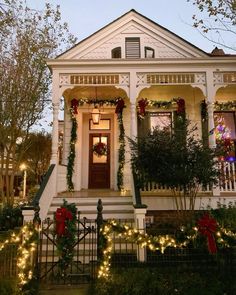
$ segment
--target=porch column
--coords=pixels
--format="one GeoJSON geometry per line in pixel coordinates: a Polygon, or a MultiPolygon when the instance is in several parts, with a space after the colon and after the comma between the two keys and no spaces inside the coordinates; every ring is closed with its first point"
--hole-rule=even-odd
{"type": "Polygon", "coordinates": [[[53,121],[52,138],[52,146],[51,159],[50,163],[53,164],[57,164],[58,162],[58,145],[59,127],[58,117],[59,111],[59,102],[51,104],[53,105],[53,121]]]}
{"type": "Polygon", "coordinates": [[[131,138],[134,139],[135,139],[136,136],[137,138],[137,122],[136,107],[136,103],[132,101],[131,102],[131,107],[130,105],[131,109],[131,138]]]}
{"type": "Polygon", "coordinates": [[[207,102],[208,120],[209,140],[209,147],[211,148],[215,148],[216,145],[214,127],[214,107],[215,97],[216,91],[213,82],[214,77],[213,76],[213,72],[212,70],[208,70],[206,73],[206,90],[207,102]]]}
{"type": "MultiPolygon", "coordinates": [[[[137,89],[137,74],[135,71],[131,71],[130,74],[130,89],[129,93],[130,101],[130,137],[133,141],[137,136],[137,120],[136,107],[137,89]]],[[[132,168],[130,164],[130,173],[131,177],[130,179],[131,191],[133,199],[133,204],[136,204],[136,201],[135,186],[132,172],[132,168]]]]}

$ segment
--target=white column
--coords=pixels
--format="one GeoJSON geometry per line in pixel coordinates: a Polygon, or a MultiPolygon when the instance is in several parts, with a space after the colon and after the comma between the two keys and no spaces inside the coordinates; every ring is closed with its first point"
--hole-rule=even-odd
{"type": "Polygon", "coordinates": [[[59,103],[53,103],[53,121],[52,138],[52,144],[51,159],[50,163],[53,164],[57,164],[58,162],[58,146],[59,128],[58,116],[59,112],[59,103]]]}
{"type": "MultiPolygon", "coordinates": [[[[136,107],[137,89],[136,84],[137,86],[137,75],[135,71],[134,72],[130,72],[130,90],[129,94],[130,100],[130,138],[134,140],[137,135],[137,120],[136,107]]],[[[130,180],[131,188],[131,193],[133,197],[133,204],[136,204],[135,194],[135,190],[134,183],[132,175],[132,169],[130,164],[130,168],[131,182],[130,180]]]]}
{"type": "Polygon", "coordinates": [[[132,101],[131,102],[131,112],[130,116],[131,124],[131,131],[130,129],[131,138],[134,139],[137,137],[137,124],[136,103],[132,101]]]}
{"type": "Polygon", "coordinates": [[[214,124],[214,106],[216,90],[214,85],[213,82],[213,72],[212,70],[208,70],[206,73],[206,90],[207,100],[206,98],[207,103],[208,119],[209,139],[209,146],[210,148],[214,148],[216,145],[215,139],[214,124]]]}

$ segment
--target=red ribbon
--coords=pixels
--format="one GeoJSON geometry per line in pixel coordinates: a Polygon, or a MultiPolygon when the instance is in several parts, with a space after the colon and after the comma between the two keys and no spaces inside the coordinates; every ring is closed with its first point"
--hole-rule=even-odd
{"type": "Polygon", "coordinates": [[[142,99],[138,101],[138,105],[139,115],[141,118],[144,118],[145,114],[145,110],[148,104],[148,100],[146,99],[142,99]]]}
{"type": "Polygon", "coordinates": [[[217,249],[215,241],[214,234],[216,230],[217,226],[217,223],[215,219],[210,217],[208,213],[207,213],[199,220],[198,221],[198,229],[200,233],[207,237],[207,241],[208,247],[209,252],[213,254],[217,252],[217,249]]]}
{"type": "Polygon", "coordinates": [[[71,102],[71,108],[73,109],[73,113],[75,114],[79,114],[78,113],[77,109],[78,103],[77,99],[72,99],[71,102]]]}
{"type": "Polygon", "coordinates": [[[121,98],[117,101],[117,103],[115,111],[116,114],[121,114],[123,111],[123,109],[125,106],[124,100],[121,98]]]}
{"type": "Polygon", "coordinates": [[[185,113],[185,103],[184,99],[181,99],[181,98],[177,100],[177,114],[181,114],[185,113]]]}
{"type": "Polygon", "coordinates": [[[66,221],[68,220],[72,220],[73,216],[71,212],[67,209],[63,207],[62,208],[58,208],[55,215],[56,225],[56,233],[58,236],[62,236],[66,234],[66,221]]]}

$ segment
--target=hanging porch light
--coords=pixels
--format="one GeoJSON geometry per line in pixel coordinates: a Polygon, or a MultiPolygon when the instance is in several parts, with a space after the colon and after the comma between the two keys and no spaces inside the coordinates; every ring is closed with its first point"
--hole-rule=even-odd
{"type": "Polygon", "coordinates": [[[99,109],[98,106],[95,105],[93,110],[91,114],[92,116],[92,121],[94,125],[98,125],[101,117],[101,114],[99,109]]]}

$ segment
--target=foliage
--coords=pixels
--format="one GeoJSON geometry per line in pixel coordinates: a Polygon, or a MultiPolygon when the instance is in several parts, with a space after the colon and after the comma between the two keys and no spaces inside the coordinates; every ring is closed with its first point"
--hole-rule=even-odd
{"type": "Polygon", "coordinates": [[[197,7],[203,17],[198,17],[197,15],[193,15],[193,26],[201,31],[211,41],[215,43],[231,49],[236,50],[235,45],[225,44],[221,34],[229,33],[233,41],[235,39],[236,29],[235,31],[236,21],[236,4],[235,0],[215,0],[211,1],[207,0],[187,0],[188,2],[192,2],[197,7]],[[215,32],[218,36],[215,39],[211,32],[215,32]],[[208,17],[207,19],[203,18],[205,13],[208,17]]]}
{"type": "Polygon", "coordinates": [[[123,173],[125,162],[125,131],[123,122],[123,118],[122,113],[117,114],[117,115],[119,126],[120,133],[119,136],[119,143],[120,145],[119,150],[118,161],[119,165],[117,175],[117,185],[119,190],[121,190],[123,187],[123,173]]]}
{"type": "Polygon", "coordinates": [[[218,208],[216,209],[211,209],[211,215],[215,217],[217,220],[220,225],[220,226],[228,228],[234,230],[236,229],[236,204],[234,204],[232,202],[228,204],[228,206],[218,203],[218,208]]]}
{"type": "Polygon", "coordinates": [[[65,199],[61,207],[66,209],[71,213],[72,217],[71,219],[67,219],[63,222],[65,222],[65,233],[61,235],[56,231],[57,239],[57,249],[59,257],[59,261],[58,263],[61,275],[65,275],[64,274],[69,265],[73,260],[73,249],[75,244],[77,233],[77,221],[76,217],[77,211],[75,203],[69,204],[65,199]]]}
{"type": "Polygon", "coordinates": [[[93,145],[93,153],[99,157],[107,155],[107,145],[105,143],[101,142],[97,142],[97,143],[93,145]]]}
{"type": "Polygon", "coordinates": [[[141,295],[145,294],[154,295],[171,295],[175,294],[184,295],[198,295],[200,290],[201,295],[211,295],[234,294],[236,289],[236,286],[233,274],[223,275],[218,272],[198,272],[179,270],[169,267],[167,271],[160,269],[149,267],[138,268],[122,268],[114,271],[111,279],[109,280],[99,279],[92,287],[89,294],[98,295],[111,295],[109,294],[118,295],[141,295]]]}
{"type": "Polygon", "coordinates": [[[15,206],[4,206],[0,211],[0,230],[4,230],[15,229],[13,228],[22,226],[23,220],[22,212],[20,207],[19,206],[13,207],[15,206]]]}
{"type": "MultiPolygon", "coordinates": [[[[22,161],[26,164],[27,170],[27,178],[28,182],[32,185],[38,185],[40,184],[45,173],[46,173],[49,166],[51,153],[51,134],[47,133],[44,130],[39,132],[34,132],[30,133],[27,139],[23,148],[22,155],[22,161]]],[[[18,149],[21,149],[21,145],[19,145],[18,149]]]]}
{"type": "Polygon", "coordinates": [[[73,191],[74,190],[74,186],[72,178],[73,176],[74,169],[75,153],[75,145],[77,138],[77,122],[75,117],[72,111],[71,112],[71,116],[72,124],[70,142],[70,152],[68,157],[67,172],[67,186],[69,191],[73,191]]]}
{"type": "Polygon", "coordinates": [[[16,295],[16,281],[7,279],[0,279],[0,294],[3,295],[16,295]]]}
{"type": "Polygon", "coordinates": [[[22,158],[22,153],[29,137],[29,133],[33,126],[42,118],[44,110],[48,103],[49,86],[51,82],[51,74],[46,65],[46,60],[59,52],[66,47],[74,43],[74,38],[68,31],[67,25],[62,23],[60,14],[59,7],[54,8],[49,4],[45,4],[45,8],[42,12],[29,8],[24,0],[4,0],[0,2],[5,9],[0,10],[0,90],[1,94],[0,107],[0,195],[4,203],[13,203],[13,188],[14,176],[17,172],[22,158]],[[20,141],[21,149],[17,149],[20,141]],[[5,185],[6,189],[2,189],[5,185]]]}
{"type": "Polygon", "coordinates": [[[218,173],[215,165],[214,154],[213,150],[203,145],[202,141],[196,138],[196,127],[190,127],[190,123],[182,116],[178,116],[177,120],[175,124],[174,132],[170,133],[168,130],[164,130],[155,129],[144,136],[135,140],[130,140],[132,164],[139,178],[138,186],[141,187],[148,181],[154,182],[171,189],[173,195],[175,200],[177,210],[194,210],[196,195],[200,186],[206,186],[215,183],[217,179],[218,173]]]}

